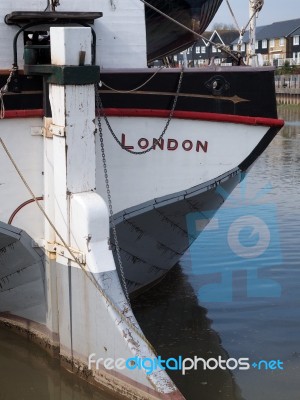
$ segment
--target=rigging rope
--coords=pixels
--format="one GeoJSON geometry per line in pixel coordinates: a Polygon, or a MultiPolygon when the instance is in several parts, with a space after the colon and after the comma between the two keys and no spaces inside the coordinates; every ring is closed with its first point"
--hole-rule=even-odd
{"type": "MultiPolygon", "coordinates": [[[[136,155],[146,154],[155,148],[155,144],[146,150],[139,152],[133,151],[126,148],[122,144],[114,132],[106,115],[100,95],[96,83],[95,87],[96,105],[96,109],[99,110],[99,114],[97,118],[100,144],[105,181],[110,219],[116,251],[119,268],[123,289],[128,302],[130,306],[130,300],[121,256],[116,227],[114,220],[114,216],[108,171],[105,151],[103,131],[101,120],[101,115],[102,115],[111,134],[120,147],[130,153],[136,155]]],[[[168,128],[173,116],[181,87],[183,76],[183,70],[182,68],[180,75],[176,92],[171,110],[165,126],[158,140],[158,142],[163,138],[168,128]]],[[[110,87],[102,82],[108,88],[119,93],[131,93],[138,90],[149,82],[163,67],[161,67],[144,83],[136,88],[128,91],[122,91],[110,88],[110,87]]]]}
{"type": "Polygon", "coordinates": [[[181,23],[168,15],[160,10],[156,7],[144,0],[139,0],[147,6],[163,16],[169,20],[173,22],[182,28],[188,31],[198,37],[222,50],[229,55],[236,61],[239,62],[239,58],[229,49],[225,46],[219,43],[216,43],[209,39],[198,33],[192,29],[181,23]]]}
{"type": "Polygon", "coordinates": [[[229,0],[226,0],[227,5],[231,14],[233,18],[238,31],[239,31],[240,34],[241,32],[241,30],[238,23],[232,8],[229,2],[229,0]]]}
{"type": "MultiPolygon", "coordinates": [[[[125,150],[130,153],[136,155],[146,154],[155,148],[155,144],[146,150],[141,152],[132,151],[124,147],[114,132],[105,113],[102,101],[96,83],[95,87],[96,105],[96,109],[100,111],[97,119],[98,123],[98,129],[101,151],[105,182],[108,201],[108,204],[110,219],[119,267],[123,289],[128,302],[130,306],[130,300],[126,282],[124,270],[121,256],[116,227],[114,220],[114,216],[111,193],[110,187],[108,170],[105,151],[103,131],[101,120],[101,113],[109,130],[109,131],[115,140],[123,150],[125,150]]],[[[183,76],[183,68],[181,71],[177,88],[173,103],[167,122],[158,140],[158,142],[163,138],[168,128],[173,116],[181,87],[183,76]]],[[[121,91],[110,88],[107,84],[105,86],[119,93],[131,93],[138,90],[151,80],[162,69],[160,68],[144,83],[136,88],[128,91],[121,91]]]]}
{"type": "Polygon", "coordinates": [[[226,0],[227,5],[232,16],[236,26],[239,32],[240,36],[238,43],[240,46],[241,44],[243,39],[244,33],[245,35],[246,30],[254,17],[258,12],[260,12],[264,4],[264,0],[252,0],[250,1],[254,2],[254,10],[247,23],[245,26],[245,27],[240,28],[237,21],[236,17],[232,8],[229,2],[229,0],[226,0]]]}
{"type": "Polygon", "coordinates": [[[38,199],[35,195],[22,173],[18,167],[7,147],[2,138],[0,136],[0,143],[19,176],[43,215],[62,243],[66,248],[69,252],[74,261],[80,268],[88,279],[100,294],[112,308],[120,318],[137,336],[145,342],[156,356],[156,352],[151,343],[147,339],[144,335],[125,314],[127,310],[127,307],[122,310],[115,305],[115,304],[105,292],[97,281],[93,274],[89,272],[75,255],[73,251],[63,238],[48,215],[40,204],[38,199]]]}
{"type": "Polygon", "coordinates": [[[133,89],[127,90],[119,90],[112,87],[108,85],[103,81],[101,79],[100,83],[100,87],[102,85],[111,90],[117,93],[123,93],[121,94],[131,93],[136,91],[140,89],[146,85],[146,84],[152,80],[161,69],[165,68],[164,66],[160,66],[153,75],[151,75],[149,79],[148,79],[143,83],[137,87],[133,89]]]}
{"type": "Polygon", "coordinates": [[[264,2],[264,0],[255,0],[254,11],[250,17],[248,22],[245,27],[242,31],[242,34],[244,34],[249,25],[256,14],[262,9],[264,2]]]}

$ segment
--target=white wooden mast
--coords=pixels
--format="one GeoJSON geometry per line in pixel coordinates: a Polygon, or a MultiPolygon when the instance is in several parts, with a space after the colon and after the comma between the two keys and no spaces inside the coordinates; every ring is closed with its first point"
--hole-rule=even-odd
{"type": "Polygon", "coordinates": [[[251,20],[249,26],[249,38],[248,59],[248,64],[253,66],[257,66],[257,61],[255,45],[256,43],[256,15],[252,15],[256,13],[256,5],[257,1],[255,0],[249,0],[249,17],[251,20]]]}
{"type": "Polygon", "coordinates": [[[256,19],[258,16],[258,14],[262,8],[264,3],[264,0],[249,0],[249,44],[247,57],[248,59],[248,64],[254,66],[258,66],[258,57],[256,53],[256,19]]]}

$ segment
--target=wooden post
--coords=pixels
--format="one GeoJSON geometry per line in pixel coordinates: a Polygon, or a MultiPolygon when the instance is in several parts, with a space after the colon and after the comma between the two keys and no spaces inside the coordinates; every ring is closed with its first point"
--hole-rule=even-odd
{"type": "MultiPolygon", "coordinates": [[[[108,244],[109,230],[109,218],[107,206],[102,198],[95,191],[96,154],[95,149],[95,93],[93,84],[78,85],[74,84],[51,84],[49,89],[52,114],[52,120],[48,125],[47,143],[45,147],[45,176],[46,186],[45,207],[51,212],[51,216],[59,235],[48,227],[46,240],[48,248],[47,286],[49,303],[48,329],[57,329],[60,354],[65,366],[72,371],[76,364],[76,372],[102,386],[123,394],[124,398],[165,399],[184,399],[165,371],[159,368],[148,375],[145,370],[124,368],[118,369],[117,360],[137,357],[141,359],[150,358],[154,359],[155,355],[145,339],[128,303],[121,287],[111,251],[108,244]],[[109,359],[111,364],[116,362],[116,368],[105,368],[105,359],[109,359]],[[70,250],[79,257],[80,263],[74,261],[70,250]],[[89,365],[95,358],[100,360],[89,365]]],[[[90,28],[70,28],[50,28],[52,64],[78,66],[79,72],[83,61],[82,52],[85,52],[85,63],[91,63],[91,35],[90,28]]]]}

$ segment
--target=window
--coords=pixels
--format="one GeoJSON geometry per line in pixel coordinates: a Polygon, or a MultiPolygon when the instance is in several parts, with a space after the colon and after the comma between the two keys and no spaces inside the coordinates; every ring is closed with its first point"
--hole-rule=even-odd
{"type": "Polygon", "coordinates": [[[258,41],[255,41],[255,49],[258,49],[258,41]]]}
{"type": "Polygon", "coordinates": [[[270,39],[270,47],[273,48],[275,47],[275,40],[274,39],[270,39]]]}
{"type": "Polygon", "coordinates": [[[202,55],[204,53],[206,53],[206,46],[201,46],[201,51],[202,55]]]}
{"type": "Polygon", "coordinates": [[[268,45],[267,47],[267,40],[262,40],[262,49],[267,49],[268,45]]]}
{"type": "Polygon", "coordinates": [[[293,45],[296,45],[294,46],[299,45],[299,35],[295,36],[293,38],[293,45]]]}
{"type": "Polygon", "coordinates": [[[245,52],[245,43],[243,43],[241,47],[241,51],[244,52],[245,52]]]}
{"type": "Polygon", "coordinates": [[[234,44],[233,46],[233,50],[236,51],[238,50],[237,45],[238,44],[234,44]]]}
{"type": "Polygon", "coordinates": [[[196,48],[196,54],[199,54],[200,52],[200,48],[198,45],[196,48]]]}
{"type": "Polygon", "coordinates": [[[285,38],[280,38],[279,44],[281,45],[279,46],[284,46],[285,44],[285,38]]]}
{"type": "Polygon", "coordinates": [[[217,50],[215,46],[212,46],[212,52],[215,53],[217,52],[217,50]]]}

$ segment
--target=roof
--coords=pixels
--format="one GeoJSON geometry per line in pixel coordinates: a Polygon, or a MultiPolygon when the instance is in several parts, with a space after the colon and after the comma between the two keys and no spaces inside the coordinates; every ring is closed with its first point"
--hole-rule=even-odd
{"type": "Polygon", "coordinates": [[[300,35],[300,28],[296,29],[292,34],[292,36],[296,36],[300,35]]]}
{"type": "Polygon", "coordinates": [[[279,22],[276,22],[270,25],[265,26],[264,29],[262,29],[258,32],[257,36],[257,40],[269,39],[276,38],[284,37],[292,35],[294,31],[300,28],[300,18],[297,19],[279,22]]]}
{"type": "MultiPolygon", "coordinates": [[[[279,22],[275,22],[269,25],[259,26],[256,29],[256,40],[272,39],[290,36],[300,35],[300,18],[279,22]]],[[[243,43],[249,43],[249,32],[247,31],[244,36],[243,43]]],[[[238,39],[234,41],[233,40],[232,44],[237,44],[238,39]]]]}
{"type": "MultiPolygon", "coordinates": [[[[249,41],[249,31],[246,31],[243,38],[243,43],[248,43],[249,41]]],[[[262,30],[268,26],[257,26],[256,29],[256,36],[258,36],[261,30],[262,30]]],[[[238,43],[239,37],[238,38],[234,40],[231,44],[233,45],[238,43]]]]}
{"type": "Polygon", "coordinates": [[[222,39],[225,44],[230,44],[231,42],[237,38],[239,38],[239,32],[236,30],[218,30],[218,32],[222,39]]]}
{"type": "Polygon", "coordinates": [[[204,42],[206,44],[208,43],[203,40],[210,40],[214,42],[215,43],[223,43],[226,45],[228,45],[232,43],[232,41],[239,37],[239,32],[236,30],[227,30],[217,29],[213,31],[206,31],[201,35],[206,39],[200,39],[196,42],[201,45],[201,42],[204,42]]]}

